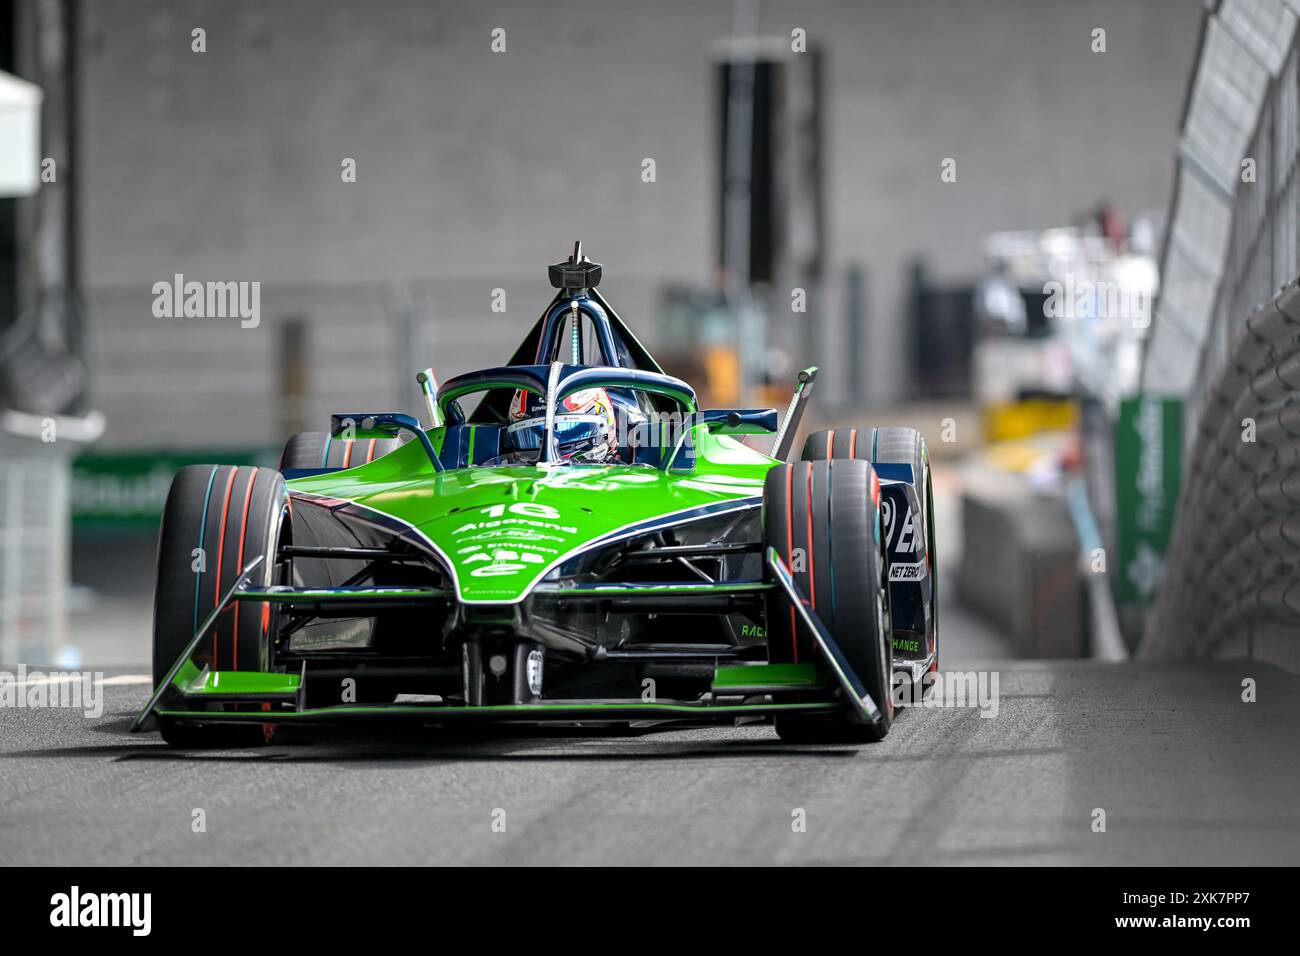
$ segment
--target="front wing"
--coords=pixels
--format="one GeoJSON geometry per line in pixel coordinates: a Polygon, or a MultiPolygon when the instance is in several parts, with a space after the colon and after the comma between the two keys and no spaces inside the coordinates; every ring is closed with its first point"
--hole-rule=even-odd
{"type": "MultiPolygon", "coordinates": [[[[774,550],[768,550],[766,562],[772,581],[718,583],[707,587],[690,587],[674,597],[713,599],[723,593],[749,594],[774,588],[789,600],[812,634],[822,656],[818,663],[790,664],[737,663],[717,665],[709,694],[696,701],[551,699],[523,704],[456,705],[437,698],[406,700],[382,704],[341,704],[324,707],[306,707],[305,666],[302,674],[210,670],[196,666],[191,656],[224,610],[240,601],[277,602],[300,607],[336,604],[351,607],[404,605],[447,601],[449,593],[439,588],[360,587],[321,589],[250,586],[250,578],[262,559],[251,561],[199,629],[157,686],[131,726],[132,732],[141,730],[152,717],[188,723],[310,724],[390,719],[430,724],[465,721],[526,722],[729,721],[782,714],[845,714],[856,722],[873,723],[881,720],[880,702],[874,702],[774,550]]],[[[662,584],[624,584],[592,591],[591,596],[630,598],[663,594],[662,584]]]]}

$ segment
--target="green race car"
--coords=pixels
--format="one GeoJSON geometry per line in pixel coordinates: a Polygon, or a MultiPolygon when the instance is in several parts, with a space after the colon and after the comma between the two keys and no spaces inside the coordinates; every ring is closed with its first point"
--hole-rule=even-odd
{"type": "Polygon", "coordinates": [[[876,740],[888,733],[896,706],[937,667],[933,507],[926,444],[913,429],[839,429],[810,435],[799,460],[785,462],[817,370],[803,372],[783,420],[774,409],[698,409],[693,388],[664,372],[597,290],[602,270],[578,249],[549,270],[557,295],[507,365],[455,377],[436,387],[430,370],[420,373],[429,423],[395,411],[334,414],[329,431],[291,437],[277,469],[222,465],[187,466],[174,478],[161,525],[153,641],[154,688],[133,729],[155,724],[178,747],[265,743],[280,724],[361,720],[562,722],[643,726],[771,718],[783,739],[876,740]],[[745,445],[749,435],[775,435],[770,456],[745,445]]]}

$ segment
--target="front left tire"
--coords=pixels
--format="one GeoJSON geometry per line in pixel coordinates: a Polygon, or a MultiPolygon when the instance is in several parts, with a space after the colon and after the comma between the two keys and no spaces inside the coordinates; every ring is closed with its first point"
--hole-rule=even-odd
{"type": "MultiPolygon", "coordinates": [[[[195,465],[182,468],[173,480],[163,512],[157,560],[152,665],[155,687],[162,679],[224,595],[256,556],[263,558],[249,581],[264,587],[276,582],[276,554],[288,527],[288,494],[280,472],[251,466],[195,465]]],[[[226,608],[192,655],[196,665],[214,670],[263,671],[271,669],[277,613],[269,603],[242,602],[226,608]]],[[[270,731],[262,725],[186,725],[163,719],[159,722],[164,739],[177,747],[251,745],[268,742],[270,731]]]]}

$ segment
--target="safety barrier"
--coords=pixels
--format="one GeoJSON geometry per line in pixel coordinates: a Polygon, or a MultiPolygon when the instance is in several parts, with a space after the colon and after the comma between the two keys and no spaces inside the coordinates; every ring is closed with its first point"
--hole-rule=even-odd
{"type": "Polygon", "coordinates": [[[1177,520],[1167,556],[1164,582],[1141,645],[1142,656],[1182,657],[1247,656],[1300,671],[1300,283],[1294,281],[1250,315],[1240,329],[1227,358],[1205,391],[1194,435],[1188,436],[1189,450],[1177,520]]]}

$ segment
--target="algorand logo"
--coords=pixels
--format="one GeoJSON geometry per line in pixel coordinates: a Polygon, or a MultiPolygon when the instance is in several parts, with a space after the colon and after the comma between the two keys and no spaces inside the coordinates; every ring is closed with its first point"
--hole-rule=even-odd
{"type": "Polygon", "coordinates": [[[149,936],[151,929],[151,893],[82,893],[77,885],[73,885],[68,893],[56,893],[51,898],[50,924],[55,927],[69,928],[130,927],[134,936],[149,936]]]}
{"type": "Polygon", "coordinates": [[[256,328],[260,323],[260,281],[186,281],[182,273],[176,273],[171,282],[161,281],[154,283],[151,291],[155,297],[152,308],[153,316],[160,318],[219,318],[238,317],[242,328],[256,328]]]}

